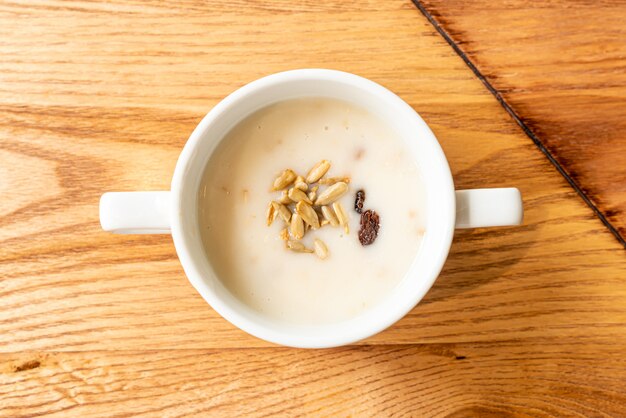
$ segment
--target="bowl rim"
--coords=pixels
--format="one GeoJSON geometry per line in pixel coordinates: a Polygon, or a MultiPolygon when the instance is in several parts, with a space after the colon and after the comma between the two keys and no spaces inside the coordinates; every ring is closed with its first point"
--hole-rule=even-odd
{"type": "MultiPolygon", "coordinates": [[[[448,162],[440,145],[432,131],[415,110],[393,92],[371,80],[346,72],[324,69],[299,69],[272,74],[248,83],[226,97],[210,110],[194,130],[184,147],[177,162],[172,181],[171,231],[175,247],[184,270],[190,282],[213,309],[232,324],[250,334],[267,341],[287,346],[305,348],[321,348],[345,345],[370,337],[384,330],[403,317],[418,304],[434,283],[443,267],[453,239],[456,208],[454,186],[448,162]],[[429,265],[419,267],[423,270],[418,282],[412,284],[403,295],[376,316],[361,315],[342,323],[310,328],[300,333],[297,328],[280,329],[267,325],[267,321],[255,320],[242,314],[225,302],[203,278],[203,274],[191,255],[193,246],[184,230],[182,219],[182,195],[190,161],[205,133],[221,115],[260,89],[270,88],[287,82],[320,80],[347,84],[354,88],[362,89],[389,102],[407,117],[419,131],[420,140],[429,141],[430,158],[439,169],[435,176],[423,180],[436,190],[436,197],[439,201],[436,220],[427,219],[427,230],[420,251],[428,244],[429,265]],[[438,182],[432,186],[433,178],[438,182]],[[430,230],[436,231],[436,237],[430,230]]],[[[415,262],[406,274],[411,275],[416,268],[415,262]]],[[[367,311],[377,311],[373,308],[367,311]]]]}

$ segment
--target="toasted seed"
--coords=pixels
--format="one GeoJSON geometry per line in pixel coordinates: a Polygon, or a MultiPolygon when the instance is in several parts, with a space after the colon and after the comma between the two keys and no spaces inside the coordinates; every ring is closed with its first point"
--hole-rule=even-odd
{"type": "Polygon", "coordinates": [[[309,204],[312,204],[312,202],[308,197],[302,190],[295,188],[291,188],[288,193],[288,197],[293,201],[296,202],[304,201],[309,204]]]}
{"type": "Polygon", "coordinates": [[[277,209],[274,203],[276,202],[270,202],[268,205],[266,213],[267,225],[268,227],[272,224],[276,217],[278,213],[277,209]]]}
{"type": "Polygon", "coordinates": [[[315,205],[326,205],[331,203],[339,199],[342,195],[346,193],[348,189],[348,185],[344,182],[339,182],[332,185],[325,190],[320,194],[315,202],[315,205]]]}
{"type": "Polygon", "coordinates": [[[278,200],[278,202],[284,205],[287,205],[293,203],[293,202],[288,196],[288,190],[282,190],[281,196],[278,200]]]}
{"type": "Polygon", "coordinates": [[[324,216],[322,212],[320,207],[313,207],[313,208],[315,211],[321,226],[321,222],[324,218],[324,216]]]}
{"type": "Polygon", "coordinates": [[[297,241],[290,240],[286,241],[286,247],[291,250],[295,252],[309,253],[313,253],[313,250],[309,249],[306,248],[302,243],[298,241],[297,241]]]}
{"type": "Polygon", "coordinates": [[[314,209],[310,205],[303,201],[299,201],[296,206],[296,211],[302,218],[302,219],[314,229],[318,229],[320,226],[318,216],[314,209]]]}
{"type": "Polygon", "coordinates": [[[289,223],[291,219],[291,213],[287,207],[280,203],[273,200],[272,205],[275,206],[275,209],[278,213],[285,223],[289,224],[289,223]]]}
{"type": "Polygon", "coordinates": [[[311,201],[313,202],[315,201],[317,196],[317,192],[319,188],[319,185],[316,185],[312,187],[311,188],[307,196],[308,196],[311,201]]]}
{"type": "Polygon", "coordinates": [[[317,256],[321,259],[325,259],[328,257],[329,253],[328,254],[328,249],[324,242],[319,239],[315,239],[314,242],[314,251],[317,256]]]}
{"type": "Polygon", "coordinates": [[[273,190],[280,190],[285,188],[295,181],[297,175],[290,169],[286,169],[276,178],[273,184],[273,190]]]}
{"type": "Polygon", "coordinates": [[[343,182],[349,184],[351,180],[349,177],[343,176],[345,177],[332,177],[324,178],[319,180],[319,184],[330,185],[340,182],[343,182]]]}
{"type": "Polygon", "coordinates": [[[298,176],[295,181],[294,183],[294,187],[305,192],[308,190],[308,184],[307,184],[302,176],[298,176]]]}
{"type": "Polygon", "coordinates": [[[298,214],[294,214],[291,219],[290,227],[291,235],[297,240],[299,240],[303,238],[305,232],[304,227],[304,225],[302,217],[298,214]]]}
{"type": "Polygon", "coordinates": [[[340,202],[336,202],[332,205],[340,225],[344,226],[345,233],[349,233],[349,231],[348,216],[340,202]]]}
{"type": "Polygon", "coordinates": [[[318,181],[322,177],[323,177],[330,168],[331,165],[329,161],[323,160],[318,163],[311,169],[307,175],[306,180],[309,183],[314,183],[318,181]]]}
{"type": "Polygon", "coordinates": [[[331,223],[326,219],[322,219],[324,220],[321,220],[320,225],[320,227],[322,227],[331,223]]]}
{"type": "Polygon", "coordinates": [[[280,238],[285,241],[287,241],[289,238],[289,233],[287,228],[283,228],[280,232],[280,238]]]}
{"type": "Polygon", "coordinates": [[[335,214],[332,209],[328,206],[322,206],[321,209],[325,219],[326,220],[333,226],[338,226],[339,222],[335,214]]]}

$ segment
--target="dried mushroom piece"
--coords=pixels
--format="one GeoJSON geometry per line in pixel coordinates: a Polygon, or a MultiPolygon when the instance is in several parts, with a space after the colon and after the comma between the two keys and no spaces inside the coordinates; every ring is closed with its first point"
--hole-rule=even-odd
{"type": "Polygon", "coordinates": [[[355,207],[355,211],[360,214],[362,213],[365,199],[365,194],[364,190],[360,190],[356,192],[355,204],[354,207],[355,207]]]}
{"type": "Polygon", "coordinates": [[[372,244],[376,240],[380,226],[380,217],[375,211],[371,210],[367,210],[362,213],[360,223],[360,229],[358,233],[358,237],[360,242],[363,246],[372,244]]]}

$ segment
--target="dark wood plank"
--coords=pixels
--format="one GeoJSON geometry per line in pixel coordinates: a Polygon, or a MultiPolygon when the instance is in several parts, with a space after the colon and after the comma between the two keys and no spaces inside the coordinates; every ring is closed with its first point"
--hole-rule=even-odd
{"type": "Polygon", "coordinates": [[[626,43],[626,3],[622,1],[603,1],[597,2],[556,0],[540,2],[517,0],[506,1],[430,0],[415,0],[416,4],[426,12],[486,79],[532,137],[544,147],[593,207],[597,209],[623,244],[626,232],[626,43]]]}

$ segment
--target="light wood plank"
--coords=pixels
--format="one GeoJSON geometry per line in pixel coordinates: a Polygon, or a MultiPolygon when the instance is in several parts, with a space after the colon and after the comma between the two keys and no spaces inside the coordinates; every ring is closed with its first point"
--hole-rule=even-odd
{"type": "MultiPolygon", "coordinates": [[[[365,342],[370,344],[391,343],[484,341],[573,337],[626,339],[626,257],[619,245],[418,11],[400,1],[388,3],[389,10],[336,11],[330,20],[327,11],[284,13],[235,6],[193,11],[184,19],[129,3],[137,13],[127,13],[124,6],[79,1],[74,8],[63,1],[39,5],[5,3],[1,16],[0,43],[0,175],[3,198],[0,202],[0,351],[239,347],[268,345],[234,328],[211,310],[187,283],[168,236],[116,236],[100,232],[96,204],[103,190],[166,190],[178,154],[193,127],[216,102],[242,84],[269,73],[299,67],[331,67],[358,73],[390,87],[422,114],[438,136],[448,156],[458,188],[516,186],[522,190],[526,211],[524,227],[459,232],[444,272],[423,303],[391,329],[365,342]],[[29,26],[14,18],[17,11],[28,16],[29,26]]],[[[169,6],[155,1],[152,5],[162,11],[169,6]]]]}
{"type": "Polygon", "coordinates": [[[609,344],[551,343],[549,349],[543,344],[526,344],[516,341],[496,345],[484,344],[361,347],[326,350],[262,349],[190,350],[41,353],[1,354],[0,397],[3,401],[3,413],[13,417],[45,415],[50,417],[97,416],[115,417],[128,416],[246,416],[255,417],[278,416],[374,416],[487,417],[620,416],[626,401],[626,365],[621,347],[609,344]]]}
{"type": "Polygon", "coordinates": [[[0,416],[319,416],[619,416],[626,401],[624,350],[626,346],[626,254],[604,227],[409,1],[178,1],[35,1],[0,2],[0,331],[0,416]],[[169,236],[116,236],[101,232],[96,214],[99,195],[106,190],[167,190],[178,153],[197,122],[219,99],[247,82],[272,72],[301,67],[330,67],[358,73],[390,87],[420,112],[436,133],[448,155],[458,188],[518,186],[524,195],[526,216],[524,227],[459,231],[444,272],[424,301],[396,325],[356,347],[308,351],[273,347],[241,332],[216,315],[186,281],[169,236]]]}

